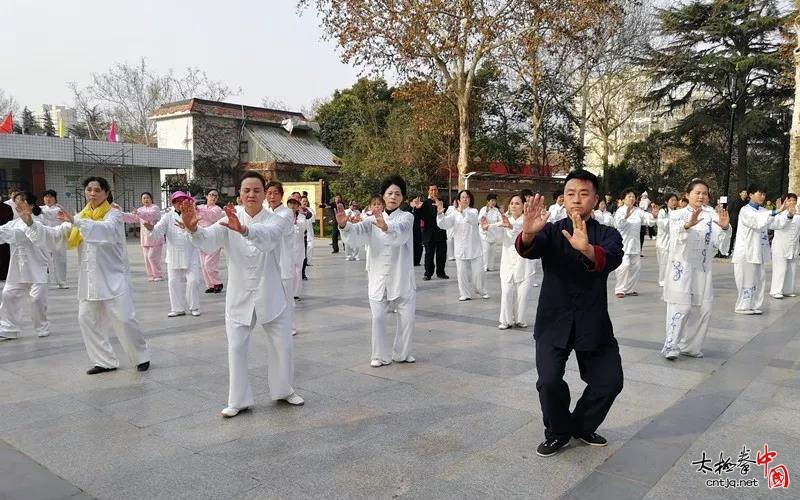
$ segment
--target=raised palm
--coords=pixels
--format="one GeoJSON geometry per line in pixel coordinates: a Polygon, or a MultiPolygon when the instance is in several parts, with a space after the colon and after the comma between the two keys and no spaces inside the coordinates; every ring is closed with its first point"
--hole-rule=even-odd
{"type": "Polygon", "coordinates": [[[233,231],[241,233],[243,232],[243,226],[238,218],[235,207],[230,203],[224,207],[227,218],[227,223],[223,222],[219,223],[222,225],[233,231]]]}
{"type": "Polygon", "coordinates": [[[548,213],[544,206],[544,199],[541,195],[536,194],[527,201],[524,208],[522,229],[523,233],[531,234],[535,234],[542,230],[548,221],[548,213]]]}
{"type": "MultiPolygon", "coordinates": [[[[186,200],[181,203],[181,222],[184,228],[193,234],[197,230],[198,224],[198,219],[194,201],[186,200]]],[[[152,230],[152,224],[144,223],[145,227],[152,230]]]]}

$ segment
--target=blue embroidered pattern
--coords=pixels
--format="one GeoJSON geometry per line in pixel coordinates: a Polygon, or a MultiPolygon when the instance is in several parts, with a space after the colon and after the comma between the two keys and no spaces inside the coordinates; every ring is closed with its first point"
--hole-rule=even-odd
{"type": "Polygon", "coordinates": [[[667,337],[664,345],[662,349],[662,353],[667,353],[670,351],[674,350],[674,344],[677,339],[675,338],[680,321],[684,316],[684,314],[680,312],[676,312],[670,319],[670,323],[667,337]]]}
{"type": "Polygon", "coordinates": [[[684,268],[681,262],[677,261],[673,261],[672,263],[673,267],[673,271],[672,276],[673,281],[679,281],[681,278],[683,274],[684,270],[684,268]]]}

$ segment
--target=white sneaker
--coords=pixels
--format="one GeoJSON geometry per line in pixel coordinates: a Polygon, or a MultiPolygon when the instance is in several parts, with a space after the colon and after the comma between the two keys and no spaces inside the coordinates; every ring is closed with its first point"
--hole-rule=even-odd
{"type": "Polygon", "coordinates": [[[533,286],[534,287],[538,287],[541,286],[537,283],[534,283],[533,286]]]}
{"type": "Polygon", "coordinates": [[[753,309],[752,312],[755,315],[759,315],[763,314],[763,310],[757,309],[753,309]]]}
{"type": "Polygon", "coordinates": [[[665,354],[665,358],[669,360],[673,360],[677,359],[679,355],[679,351],[676,351],[672,350],[674,351],[669,351],[665,354]]]}
{"type": "Polygon", "coordinates": [[[406,359],[401,359],[394,357],[393,356],[393,361],[401,363],[415,363],[415,361],[416,361],[414,357],[409,355],[406,359]]]}
{"type": "Polygon", "coordinates": [[[463,296],[458,298],[459,301],[466,301],[471,299],[468,297],[463,297],[463,296]]]}
{"type": "Polygon", "coordinates": [[[501,323],[498,325],[498,329],[500,330],[504,330],[509,329],[509,325],[507,324],[501,323]]]}
{"type": "Polygon", "coordinates": [[[304,401],[302,397],[293,392],[293,393],[281,399],[291,405],[297,406],[301,406],[304,405],[304,401]]]}
{"type": "Polygon", "coordinates": [[[785,296],[781,293],[778,293],[774,294],[770,294],[771,297],[777,299],[783,299],[784,297],[785,296]]]}
{"type": "Polygon", "coordinates": [[[221,411],[221,415],[226,418],[231,418],[236,416],[242,411],[248,410],[249,408],[250,407],[245,407],[240,409],[238,408],[230,407],[226,407],[221,411]]]}
{"type": "Polygon", "coordinates": [[[756,313],[752,310],[748,309],[744,310],[735,310],[734,312],[738,314],[748,315],[752,315],[756,313]]]}
{"type": "Polygon", "coordinates": [[[524,322],[517,322],[515,326],[519,328],[527,328],[528,326],[528,324],[524,322]]]}
{"type": "Polygon", "coordinates": [[[664,287],[664,282],[662,281],[661,280],[658,284],[659,287],[664,287]]]}
{"type": "Polygon", "coordinates": [[[162,277],[157,277],[152,280],[155,282],[159,282],[164,280],[164,278],[162,277]]]}
{"type": "Polygon", "coordinates": [[[385,366],[391,364],[391,361],[387,362],[377,359],[375,359],[371,361],[370,365],[373,367],[378,367],[385,366]]]}
{"type": "Polygon", "coordinates": [[[196,317],[201,315],[201,313],[198,308],[193,310],[190,310],[191,315],[196,317]]]}
{"type": "Polygon", "coordinates": [[[699,351],[701,352],[696,353],[682,352],[680,352],[680,354],[688,357],[697,358],[703,358],[704,356],[703,352],[699,351]]]}
{"type": "Polygon", "coordinates": [[[485,293],[481,295],[483,299],[489,299],[490,297],[488,293],[485,293]]]}
{"type": "Polygon", "coordinates": [[[60,283],[56,286],[60,289],[69,289],[69,286],[65,283],[60,283]]]}
{"type": "Polygon", "coordinates": [[[173,311],[167,314],[168,317],[173,317],[184,316],[186,315],[185,311],[173,311]]]}
{"type": "Polygon", "coordinates": [[[795,297],[798,295],[794,293],[788,293],[784,295],[787,297],[795,297]]]}
{"type": "Polygon", "coordinates": [[[48,331],[44,332],[39,332],[37,336],[41,338],[46,337],[48,337],[50,334],[50,332],[48,331]]]}

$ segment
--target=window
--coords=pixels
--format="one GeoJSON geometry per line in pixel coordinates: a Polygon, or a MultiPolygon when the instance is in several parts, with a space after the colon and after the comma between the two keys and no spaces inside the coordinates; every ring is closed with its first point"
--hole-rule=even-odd
{"type": "Polygon", "coordinates": [[[240,141],[239,144],[239,153],[245,155],[243,154],[248,154],[248,142],[246,141],[240,141]]]}

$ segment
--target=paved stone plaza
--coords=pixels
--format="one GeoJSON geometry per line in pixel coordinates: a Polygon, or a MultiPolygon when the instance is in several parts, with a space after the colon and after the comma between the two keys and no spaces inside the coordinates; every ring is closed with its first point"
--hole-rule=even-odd
{"type": "MultiPolygon", "coordinates": [[[[272,403],[267,395],[264,341],[256,334],[251,349],[250,370],[257,401],[255,410],[225,421],[219,414],[227,399],[227,364],[222,295],[202,295],[202,316],[168,319],[167,282],[147,283],[138,244],[129,242],[136,309],[152,350],[152,370],[141,374],[129,365],[115,340],[123,365],[116,372],[87,377],[88,362],[76,320],[75,257],[70,255],[71,290],[50,290],[51,337],[36,339],[28,322],[24,338],[0,343],[0,499],[481,499],[787,499],[800,497],[800,312],[799,299],[768,300],[763,317],[733,315],[734,289],[732,267],[726,260],[715,263],[717,298],[703,359],[665,360],[657,353],[663,341],[664,309],[656,283],[653,242],[647,241],[639,298],[611,299],[610,311],[624,361],[625,387],[599,432],[611,441],[607,448],[594,448],[575,441],[556,457],[542,459],[534,453],[543,433],[530,329],[498,331],[499,280],[496,272],[488,274],[493,298],[459,303],[454,263],[447,264],[452,280],[423,282],[418,268],[417,322],[413,353],[418,363],[370,368],[370,319],[363,262],[344,262],[343,254],[331,255],[326,241],[320,239],[297,310],[299,334],[295,337],[296,389],[306,400],[304,408],[272,403]],[[791,479],[790,489],[768,489],[763,466],[754,463],[745,477],[739,467],[730,473],[698,472],[704,452],[713,468],[721,452],[735,464],[744,445],[753,461],[766,443],[777,455],[769,467],[784,463],[791,479]],[[758,478],[759,487],[730,489],[705,486],[708,479],[758,478]]],[[[573,355],[566,374],[575,401],[583,389],[573,355]]]]}

